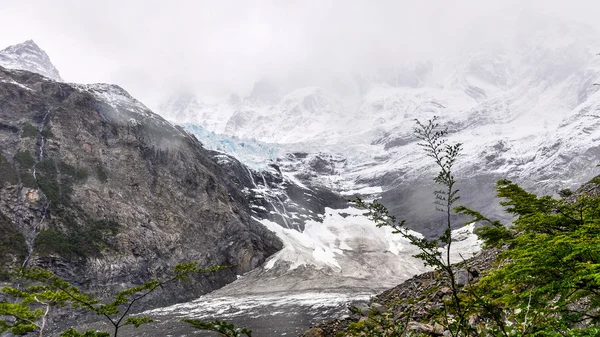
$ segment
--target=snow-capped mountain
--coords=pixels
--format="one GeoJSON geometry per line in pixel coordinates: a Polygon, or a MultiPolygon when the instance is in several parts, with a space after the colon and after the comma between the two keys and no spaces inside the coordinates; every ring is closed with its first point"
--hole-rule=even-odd
{"type": "MultiPolygon", "coordinates": [[[[457,168],[463,187],[463,200],[467,205],[489,211],[493,215],[503,217],[494,200],[494,182],[502,177],[512,179],[539,193],[557,193],[558,189],[574,187],[597,173],[595,165],[600,159],[600,87],[594,84],[600,81],[600,39],[597,32],[588,26],[524,12],[517,21],[514,35],[498,44],[475,49],[463,48],[458,54],[443,61],[426,60],[397,66],[369,76],[356,76],[353,86],[362,88],[359,95],[350,96],[316,87],[301,88],[259,99],[253,94],[232,103],[228,100],[215,104],[201,104],[195,96],[196,105],[180,105],[178,115],[167,109],[159,111],[174,120],[202,126],[207,130],[239,142],[263,142],[271,145],[265,160],[272,160],[273,153],[297,152],[316,153],[343,158],[344,165],[331,174],[316,173],[296,159],[295,165],[285,155],[278,159],[282,170],[311,183],[335,181],[340,192],[376,191],[395,213],[411,216],[429,212],[429,208],[423,209],[424,201],[430,199],[431,182],[435,169],[419,147],[413,134],[414,118],[424,121],[438,115],[442,124],[449,127],[451,142],[463,142],[464,150],[457,168]]],[[[433,218],[414,227],[428,234],[436,233],[437,224],[433,218]]]]}
{"type": "Polygon", "coordinates": [[[32,40],[28,40],[22,43],[10,46],[0,51],[0,66],[10,69],[25,70],[40,74],[56,81],[62,81],[58,71],[51,62],[47,54],[32,40]]]}

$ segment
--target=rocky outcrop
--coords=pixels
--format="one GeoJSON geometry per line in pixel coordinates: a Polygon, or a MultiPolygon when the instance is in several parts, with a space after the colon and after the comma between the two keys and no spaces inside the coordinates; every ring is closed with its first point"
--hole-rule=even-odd
{"type": "Polygon", "coordinates": [[[235,185],[217,162],[212,152],[206,151],[195,138],[150,111],[119,87],[105,84],[79,85],[56,82],[30,72],[0,68],[0,226],[14,238],[10,243],[0,240],[2,259],[13,265],[25,265],[49,268],[70,281],[87,289],[99,291],[131,285],[167,274],[175,264],[185,261],[197,261],[204,265],[231,265],[231,269],[196,279],[180,289],[161,295],[162,304],[189,299],[233,281],[237,275],[253,269],[281,247],[281,242],[272,233],[250,217],[248,206],[236,192],[235,185]]]}
{"type": "MultiPolygon", "coordinates": [[[[318,336],[323,337],[346,336],[350,325],[366,321],[383,314],[392,322],[403,323],[407,329],[417,333],[423,333],[434,336],[444,336],[444,328],[430,319],[434,317],[436,311],[442,307],[445,296],[451,294],[451,290],[438,271],[431,271],[413,277],[400,284],[373,297],[368,305],[351,306],[348,318],[330,320],[309,329],[301,337],[318,336]]],[[[499,250],[495,249],[489,249],[482,251],[467,261],[455,271],[458,286],[464,286],[475,280],[484,272],[491,269],[496,261],[499,250]]]]}

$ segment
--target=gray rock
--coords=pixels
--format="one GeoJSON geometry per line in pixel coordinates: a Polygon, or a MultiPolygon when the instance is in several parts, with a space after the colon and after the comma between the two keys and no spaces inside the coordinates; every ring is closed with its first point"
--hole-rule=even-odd
{"type": "Polygon", "coordinates": [[[373,302],[370,306],[371,311],[378,313],[382,313],[386,311],[386,307],[383,305],[379,303],[375,302],[373,302]]]}
{"type": "Polygon", "coordinates": [[[469,284],[473,279],[473,275],[468,270],[464,269],[459,269],[461,270],[456,271],[455,276],[456,284],[460,286],[463,286],[469,284]]]}

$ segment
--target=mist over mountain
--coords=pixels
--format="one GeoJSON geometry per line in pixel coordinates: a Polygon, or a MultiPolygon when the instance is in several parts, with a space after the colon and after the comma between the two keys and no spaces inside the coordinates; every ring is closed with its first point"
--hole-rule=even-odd
{"type": "MultiPolygon", "coordinates": [[[[173,120],[198,125],[216,134],[272,144],[264,160],[273,160],[272,152],[319,152],[343,157],[346,163],[329,176],[343,192],[368,187],[379,187],[381,195],[394,211],[403,214],[421,213],[422,197],[427,199],[432,174],[429,163],[419,150],[412,132],[415,117],[423,121],[439,115],[442,123],[450,127],[450,141],[463,142],[465,148],[458,171],[466,187],[479,191],[476,195],[462,197],[500,217],[502,212],[489,208],[494,202],[492,185],[496,179],[510,178],[543,193],[555,194],[559,189],[573,187],[592,177],[594,164],[598,159],[597,109],[598,101],[599,59],[595,52],[600,45],[600,40],[596,31],[588,26],[524,11],[511,31],[515,33],[502,44],[495,44],[476,51],[462,51],[444,62],[429,60],[409,64],[401,63],[395,68],[348,80],[348,87],[361,88],[344,94],[319,87],[308,87],[288,90],[271,82],[261,81],[248,97],[211,103],[201,103],[201,97],[186,94],[193,104],[172,97],[159,111],[173,120]],[[268,86],[271,96],[263,97],[260,89],[268,86]]],[[[434,224],[424,226],[435,233],[434,224]]]]}

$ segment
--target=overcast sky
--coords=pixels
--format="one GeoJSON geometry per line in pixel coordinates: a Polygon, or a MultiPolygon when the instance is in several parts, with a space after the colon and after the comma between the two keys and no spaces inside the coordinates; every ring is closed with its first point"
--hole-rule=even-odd
{"type": "Polygon", "coordinates": [[[65,81],[85,83],[104,82],[119,84],[141,100],[152,105],[167,93],[182,87],[211,96],[233,91],[243,94],[249,91],[255,81],[265,76],[277,78],[305,78],[334,76],[339,73],[368,71],[374,67],[402,60],[449,53],[472,32],[484,32],[494,38],[510,34],[511,24],[523,9],[588,23],[600,31],[600,1],[591,1],[451,0],[330,1],[320,0],[228,1],[224,0],[156,1],[147,0],[127,1],[50,0],[46,1],[0,0],[0,48],[31,39],[47,52],[65,81]]]}

